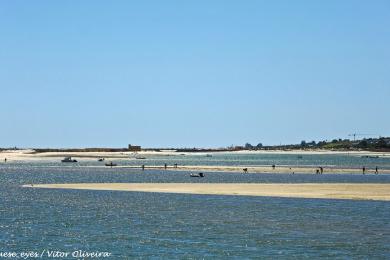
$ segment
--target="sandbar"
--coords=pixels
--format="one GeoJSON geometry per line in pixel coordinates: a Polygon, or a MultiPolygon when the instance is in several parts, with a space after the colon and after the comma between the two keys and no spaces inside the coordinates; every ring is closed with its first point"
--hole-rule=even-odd
{"type": "Polygon", "coordinates": [[[341,199],[364,200],[369,200],[390,201],[390,184],[372,184],[350,183],[301,183],[289,184],[269,183],[265,184],[251,183],[71,183],[65,184],[31,184],[23,185],[23,187],[37,188],[60,189],[100,190],[143,192],[172,193],[191,194],[222,195],[260,196],[273,197],[305,198],[322,199],[341,199]]]}

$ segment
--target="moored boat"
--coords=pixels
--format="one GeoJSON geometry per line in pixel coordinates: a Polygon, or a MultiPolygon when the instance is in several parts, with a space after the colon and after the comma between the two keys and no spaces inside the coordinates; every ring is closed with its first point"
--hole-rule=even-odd
{"type": "Polygon", "coordinates": [[[70,157],[66,157],[62,160],[61,161],[61,162],[68,163],[69,162],[74,163],[78,161],[74,159],[73,159],[70,157]]]}
{"type": "Polygon", "coordinates": [[[112,162],[109,163],[106,163],[105,166],[114,167],[112,166],[116,166],[118,165],[112,162]]]}
{"type": "Polygon", "coordinates": [[[204,173],[201,172],[199,172],[201,173],[192,173],[191,172],[190,177],[202,177],[200,178],[205,177],[204,173]]]}

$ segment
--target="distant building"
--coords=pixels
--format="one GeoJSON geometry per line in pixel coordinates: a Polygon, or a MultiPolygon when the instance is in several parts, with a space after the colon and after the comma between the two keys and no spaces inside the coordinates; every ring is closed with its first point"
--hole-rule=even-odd
{"type": "Polygon", "coordinates": [[[129,144],[128,146],[128,150],[131,151],[135,152],[140,151],[141,151],[141,146],[137,146],[129,144]]]}
{"type": "Polygon", "coordinates": [[[233,146],[231,150],[236,151],[244,150],[245,149],[244,146],[234,146],[234,148],[233,146]]]}

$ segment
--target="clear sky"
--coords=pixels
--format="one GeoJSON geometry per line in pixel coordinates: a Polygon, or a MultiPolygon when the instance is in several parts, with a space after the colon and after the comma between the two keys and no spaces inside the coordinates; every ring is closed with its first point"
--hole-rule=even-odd
{"type": "Polygon", "coordinates": [[[213,147],[252,143],[274,144],[348,137],[351,132],[390,136],[390,0],[360,1],[356,0],[298,1],[224,0],[168,1],[38,1],[1,0],[0,7],[0,147],[123,147],[130,143],[150,147],[213,147]]]}

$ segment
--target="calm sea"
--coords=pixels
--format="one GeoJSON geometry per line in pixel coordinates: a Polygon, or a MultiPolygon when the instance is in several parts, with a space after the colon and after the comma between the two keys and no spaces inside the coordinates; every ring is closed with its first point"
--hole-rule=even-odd
{"type": "MultiPolygon", "coordinates": [[[[375,259],[390,259],[390,202],[341,200],[279,198],[169,194],[111,191],[58,190],[21,188],[21,184],[38,183],[112,182],[241,182],[260,183],[269,182],[286,183],[309,182],[341,182],[390,183],[390,175],[334,174],[330,175],[300,174],[275,174],[207,173],[204,179],[190,178],[188,173],[180,172],[106,168],[73,166],[65,167],[59,163],[45,163],[29,164],[13,162],[0,165],[0,252],[12,252],[54,250],[72,252],[76,250],[91,251],[106,251],[112,254],[111,259],[142,258],[193,259],[222,259],[226,258],[245,259],[259,258],[298,259],[306,258],[375,259]]],[[[208,158],[174,157],[145,159],[143,163],[158,164],[168,160],[177,161],[181,158],[183,163],[213,164],[222,161],[229,165],[253,164],[257,165],[270,163],[289,164],[298,160],[296,156],[279,159],[273,157],[234,159],[221,155],[208,158]]],[[[389,166],[389,159],[342,156],[316,156],[308,158],[304,156],[298,163],[308,165],[340,165],[345,167],[377,164],[384,168],[389,166]]],[[[89,165],[93,162],[80,162],[89,165]]],[[[135,160],[130,163],[140,163],[135,160]]]]}
{"type": "MultiPolygon", "coordinates": [[[[120,165],[147,165],[160,166],[165,164],[172,165],[176,163],[179,165],[187,165],[242,166],[251,166],[278,165],[282,166],[284,165],[299,166],[316,167],[320,166],[342,168],[360,168],[364,166],[372,169],[377,166],[381,169],[390,169],[390,157],[386,157],[381,155],[377,157],[371,157],[349,154],[306,154],[302,155],[290,154],[242,154],[220,153],[213,153],[211,157],[207,157],[205,154],[185,155],[146,155],[144,160],[139,160],[124,154],[117,155],[124,158],[110,158],[109,160],[120,165]]],[[[33,167],[40,166],[98,166],[104,165],[104,162],[98,162],[97,159],[83,158],[75,158],[79,161],[76,165],[70,164],[61,164],[59,158],[51,158],[49,157],[45,160],[33,163],[17,162],[13,163],[18,164],[29,165],[33,167]]]]}

